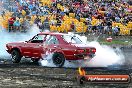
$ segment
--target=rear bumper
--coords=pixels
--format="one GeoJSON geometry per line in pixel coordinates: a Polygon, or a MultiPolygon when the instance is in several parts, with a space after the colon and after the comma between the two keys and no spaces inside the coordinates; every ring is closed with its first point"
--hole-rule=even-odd
{"type": "Polygon", "coordinates": [[[74,55],[66,59],[69,60],[90,60],[96,55],[94,54],[74,54],[74,55]]]}
{"type": "Polygon", "coordinates": [[[85,54],[74,54],[74,57],[78,59],[84,59],[84,60],[93,58],[95,55],[96,54],[87,54],[89,55],[85,54]]]}

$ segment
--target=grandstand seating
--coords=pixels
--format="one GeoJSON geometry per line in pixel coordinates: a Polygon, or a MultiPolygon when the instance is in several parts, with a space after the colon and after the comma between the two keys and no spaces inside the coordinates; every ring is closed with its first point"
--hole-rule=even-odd
{"type": "MultiPolygon", "coordinates": [[[[79,22],[75,17],[75,13],[69,13],[69,16],[67,15],[64,16],[63,19],[61,26],[58,26],[50,24],[50,31],[66,32],[71,31],[71,30],[70,26],[73,21],[74,23],[76,28],[76,32],[86,32],[87,30],[88,25],[87,27],[83,22],[87,21],[86,20],[86,19],[81,17],[79,22]]],[[[130,30],[132,30],[132,22],[128,22],[128,24],[126,25],[121,24],[123,23],[112,22],[112,27],[116,27],[116,26],[120,27],[120,34],[123,35],[128,35],[130,34],[130,30]]],[[[1,15],[0,17],[1,21],[0,26],[1,24],[4,28],[8,29],[8,19],[11,17],[12,13],[13,12],[9,12],[7,11],[4,17],[4,19],[1,15]]],[[[41,20],[42,23],[44,21],[46,17],[48,17],[50,21],[48,22],[51,22],[51,20],[56,20],[53,18],[56,18],[55,15],[51,14],[53,13],[48,12],[49,15],[39,16],[39,17],[41,20]]],[[[43,5],[47,5],[49,7],[51,6],[52,2],[51,0],[40,0],[38,1],[42,3],[38,4],[41,6],[43,5]]],[[[102,20],[97,19],[93,17],[92,18],[91,25],[94,26],[95,26],[102,20]]],[[[36,18],[36,15],[35,15],[31,16],[31,18],[30,23],[33,24],[36,18]]],[[[57,8],[60,8],[62,12],[63,10],[64,12],[64,8],[61,4],[57,4],[57,8]]],[[[99,10],[98,12],[102,15],[105,16],[103,15],[107,12],[99,10]]],[[[21,23],[23,22],[23,18],[17,18],[20,22],[21,23]]],[[[22,11],[22,15],[25,16],[26,14],[26,13],[23,9],[22,11]]],[[[114,8],[118,9],[120,8],[116,7],[114,8]]],[[[128,7],[131,8],[131,6],[128,7]]]]}

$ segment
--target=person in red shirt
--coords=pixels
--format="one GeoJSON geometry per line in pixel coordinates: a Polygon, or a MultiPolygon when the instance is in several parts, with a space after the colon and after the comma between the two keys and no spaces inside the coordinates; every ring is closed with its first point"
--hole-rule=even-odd
{"type": "Polygon", "coordinates": [[[8,27],[9,33],[12,29],[13,31],[13,26],[14,22],[16,19],[17,18],[13,17],[9,19],[8,22],[8,27]]]}

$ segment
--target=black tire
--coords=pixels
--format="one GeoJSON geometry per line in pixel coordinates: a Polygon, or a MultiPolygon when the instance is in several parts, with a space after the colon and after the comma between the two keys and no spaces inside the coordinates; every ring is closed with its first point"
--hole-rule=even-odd
{"type": "Polygon", "coordinates": [[[19,63],[22,57],[19,51],[18,50],[14,50],[11,52],[12,62],[15,63],[19,63]]]}
{"type": "Polygon", "coordinates": [[[58,67],[62,67],[64,65],[65,61],[64,55],[60,53],[54,53],[52,59],[54,64],[58,67]]]}
{"type": "Polygon", "coordinates": [[[39,59],[35,59],[31,58],[31,59],[34,63],[38,63],[39,59]]]}
{"type": "Polygon", "coordinates": [[[84,84],[85,80],[86,82],[85,77],[80,77],[78,78],[77,79],[77,83],[81,85],[84,84]]]}

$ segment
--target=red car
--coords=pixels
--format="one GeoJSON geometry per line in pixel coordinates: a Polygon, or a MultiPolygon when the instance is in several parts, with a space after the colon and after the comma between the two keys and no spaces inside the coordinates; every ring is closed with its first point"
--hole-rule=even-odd
{"type": "Polygon", "coordinates": [[[78,37],[67,34],[62,33],[58,33],[44,32],[45,33],[40,33],[36,35],[31,39],[28,41],[22,42],[10,43],[6,44],[7,50],[8,53],[11,54],[12,58],[12,61],[15,63],[19,63],[21,59],[23,56],[26,57],[30,58],[35,62],[40,61],[38,60],[43,59],[44,55],[51,53],[53,53],[52,60],[55,65],[59,67],[62,67],[64,64],[65,60],[76,60],[89,59],[89,60],[95,56],[96,49],[93,47],[86,46],[86,45],[82,43],[82,42],[78,37]]]}

